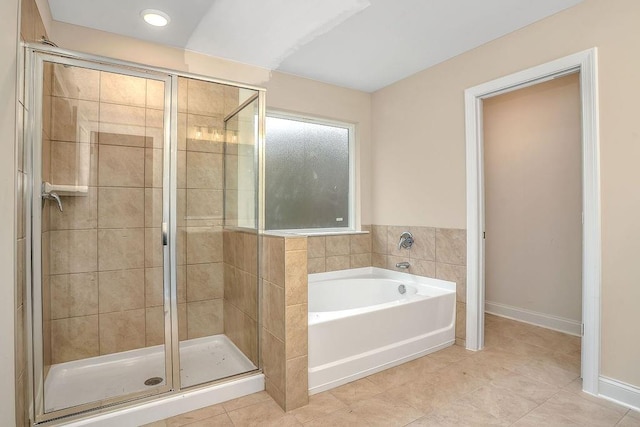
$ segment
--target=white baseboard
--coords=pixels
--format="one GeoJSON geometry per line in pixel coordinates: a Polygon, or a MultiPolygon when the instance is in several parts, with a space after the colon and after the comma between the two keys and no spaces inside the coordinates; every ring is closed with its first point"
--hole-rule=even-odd
{"type": "Polygon", "coordinates": [[[573,320],[546,314],[532,311],[495,302],[485,301],[485,312],[491,314],[520,321],[523,322],[576,336],[581,336],[581,323],[573,320]]]}
{"type": "Polygon", "coordinates": [[[636,411],[640,411],[640,388],[635,386],[605,377],[601,376],[599,378],[599,389],[598,387],[599,396],[603,398],[614,402],[634,410],[636,411]]]}

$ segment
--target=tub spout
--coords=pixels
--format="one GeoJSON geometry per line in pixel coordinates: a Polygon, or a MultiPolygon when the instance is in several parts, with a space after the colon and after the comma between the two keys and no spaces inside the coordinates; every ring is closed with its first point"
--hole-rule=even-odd
{"type": "Polygon", "coordinates": [[[404,269],[408,269],[410,267],[410,263],[408,262],[398,262],[400,263],[396,263],[396,268],[404,269]]]}

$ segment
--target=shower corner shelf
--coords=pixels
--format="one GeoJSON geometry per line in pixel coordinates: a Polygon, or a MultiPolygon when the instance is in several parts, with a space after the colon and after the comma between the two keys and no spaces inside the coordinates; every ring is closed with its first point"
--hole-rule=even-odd
{"type": "Polygon", "coordinates": [[[47,182],[43,182],[43,189],[45,193],[49,193],[53,192],[60,196],[86,196],[88,193],[88,186],[69,185],[65,185],[51,184],[47,182]]]}

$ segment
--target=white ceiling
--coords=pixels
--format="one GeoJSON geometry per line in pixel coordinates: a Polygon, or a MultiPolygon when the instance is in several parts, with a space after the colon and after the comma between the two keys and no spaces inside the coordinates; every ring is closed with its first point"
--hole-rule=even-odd
{"type": "Polygon", "coordinates": [[[583,0],[267,0],[116,0],[102,1],[80,0],[49,0],[52,16],[57,20],[192,50],[206,54],[294,74],[346,87],[372,92],[401,79],[579,3],[583,0]],[[154,28],[141,21],[140,12],[148,8],[163,10],[172,18],[170,24],[163,28],[154,28]]]}

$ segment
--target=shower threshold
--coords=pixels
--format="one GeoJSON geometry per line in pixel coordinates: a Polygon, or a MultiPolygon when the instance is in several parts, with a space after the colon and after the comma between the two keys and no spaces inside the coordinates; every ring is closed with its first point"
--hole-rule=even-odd
{"type": "MultiPolygon", "coordinates": [[[[143,391],[150,386],[145,385],[145,380],[155,386],[166,385],[164,364],[165,360],[164,345],[143,348],[52,365],[45,380],[45,413],[143,391]]],[[[204,383],[258,369],[224,334],[180,341],[181,375],[181,384],[182,388],[204,383]]]]}

